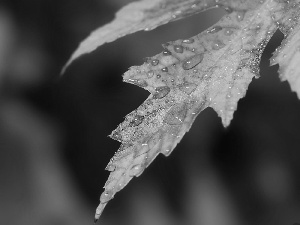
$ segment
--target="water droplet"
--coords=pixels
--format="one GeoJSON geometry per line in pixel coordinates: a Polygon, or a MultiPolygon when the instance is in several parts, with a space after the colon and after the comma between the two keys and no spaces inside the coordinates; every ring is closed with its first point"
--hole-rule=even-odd
{"type": "Polygon", "coordinates": [[[182,91],[189,95],[196,89],[197,85],[193,83],[191,83],[185,82],[185,83],[178,85],[178,88],[182,91]]]}
{"type": "Polygon", "coordinates": [[[183,53],[183,47],[180,45],[174,45],[174,47],[173,47],[175,52],[179,53],[183,53]]]}
{"type": "Polygon", "coordinates": [[[161,76],[162,75],[158,74],[156,75],[157,79],[161,78],[161,76]]]}
{"type": "Polygon", "coordinates": [[[155,71],[151,70],[147,72],[147,77],[149,78],[153,77],[154,73],[154,72],[155,71]]]}
{"type": "Polygon", "coordinates": [[[186,104],[184,102],[184,104],[173,106],[168,112],[164,119],[164,122],[170,125],[178,125],[182,124],[185,118],[186,118],[187,110],[186,104]]]}
{"type": "Polygon", "coordinates": [[[124,82],[130,83],[138,86],[143,88],[148,86],[148,84],[145,80],[131,79],[124,79],[124,82]]]}
{"type": "Polygon", "coordinates": [[[239,22],[243,20],[244,18],[245,12],[243,11],[238,11],[237,14],[237,19],[239,22]]]}
{"type": "Polygon", "coordinates": [[[111,163],[110,163],[106,166],[105,170],[112,172],[113,171],[116,169],[116,166],[111,163]]]}
{"type": "Polygon", "coordinates": [[[105,203],[112,199],[113,197],[113,191],[111,190],[107,190],[103,192],[100,197],[100,201],[101,203],[105,203]]]}
{"type": "Polygon", "coordinates": [[[160,60],[154,59],[151,61],[152,66],[153,65],[154,66],[158,65],[159,61],[160,60]]]}
{"type": "Polygon", "coordinates": [[[194,39],[190,38],[191,39],[186,39],[182,41],[182,42],[186,44],[190,44],[194,42],[194,39]]]}
{"type": "Polygon", "coordinates": [[[142,173],[144,169],[139,165],[136,165],[132,166],[132,167],[129,172],[129,176],[138,176],[142,174],[140,173],[142,173]]]}
{"type": "Polygon", "coordinates": [[[215,33],[223,29],[222,28],[221,26],[216,26],[211,29],[206,32],[208,33],[215,33]]]}
{"type": "Polygon", "coordinates": [[[188,70],[193,68],[199,64],[203,59],[203,53],[199,54],[193,56],[189,58],[183,62],[182,67],[184,70],[188,70]]]}
{"type": "Polygon", "coordinates": [[[120,130],[117,128],[117,129],[113,131],[111,135],[108,136],[113,139],[121,142],[123,138],[122,137],[120,130]]]}
{"type": "Polygon", "coordinates": [[[144,80],[137,80],[137,81],[136,85],[143,88],[148,86],[148,83],[144,80]]]}
{"type": "Polygon", "coordinates": [[[163,55],[167,56],[172,54],[171,53],[169,50],[164,50],[163,53],[163,55]]]}
{"type": "Polygon", "coordinates": [[[141,124],[144,118],[144,116],[139,115],[135,115],[131,123],[133,126],[137,126],[141,124]]]}
{"type": "MultiPolygon", "coordinates": [[[[163,154],[166,156],[169,156],[172,151],[170,150],[172,149],[167,148],[169,149],[162,149],[161,152],[163,154]]],[[[175,136],[175,134],[170,134],[173,136],[175,136]]],[[[168,147],[170,147],[169,145],[168,147]]]]}
{"type": "Polygon", "coordinates": [[[226,7],[224,8],[227,13],[229,14],[233,12],[233,9],[230,7],[226,7]]]}
{"type": "Polygon", "coordinates": [[[163,87],[158,87],[155,89],[155,93],[153,94],[153,98],[155,99],[159,99],[163,98],[170,92],[170,88],[167,86],[161,86],[163,87]]]}
{"type": "Polygon", "coordinates": [[[226,28],[224,32],[225,35],[228,36],[232,35],[233,34],[233,30],[229,28],[226,28]]]}
{"type": "Polygon", "coordinates": [[[218,50],[224,47],[225,45],[222,41],[218,40],[217,40],[213,43],[212,48],[212,49],[217,50],[218,50]]]}
{"type": "Polygon", "coordinates": [[[168,72],[168,68],[166,67],[164,68],[162,68],[161,71],[164,72],[168,72]]]}

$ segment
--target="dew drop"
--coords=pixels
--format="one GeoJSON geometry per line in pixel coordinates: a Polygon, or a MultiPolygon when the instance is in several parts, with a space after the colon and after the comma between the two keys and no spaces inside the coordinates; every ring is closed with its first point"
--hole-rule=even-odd
{"type": "Polygon", "coordinates": [[[169,149],[164,149],[166,150],[162,150],[162,153],[167,156],[171,153],[171,150],[169,149]]]}
{"type": "Polygon", "coordinates": [[[217,40],[213,43],[212,48],[212,49],[217,50],[218,50],[224,47],[225,45],[222,41],[218,40],[217,40]]]}
{"type": "Polygon", "coordinates": [[[224,8],[227,13],[229,14],[233,12],[233,9],[230,7],[226,7],[224,8]]]}
{"type": "Polygon", "coordinates": [[[239,22],[243,20],[244,18],[245,12],[241,11],[237,12],[237,19],[239,22]]]}
{"type": "Polygon", "coordinates": [[[153,94],[153,98],[156,99],[160,99],[165,97],[170,92],[170,88],[167,86],[161,86],[163,87],[158,87],[155,89],[155,93],[153,94]]]}
{"type": "Polygon", "coordinates": [[[182,41],[182,42],[186,44],[190,44],[194,42],[194,39],[192,38],[188,39],[186,39],[182,41]]]}
{"type": "Polygon", "coordinates": [[[226,28],[224,32],[225,35],[228,36],[232,35],[233,34],[233,30],[229,28],[226,28]]]}
{"type": "Polygon", "coordinates": [[[172,54],[171,53],[169,50],[164,50],[163,53],[163,55],[167,56],[172,54]]]}
{"type": "Polygon", "coordinates": [[[144,80],[138,80],[136,84],[138,86],[143,88],[148,86],[148,83],[144,80]]]}
{"type": "Polygon", "coordinates": [[[147,72],[147,77],[149,78],[153,77],[154,73],[154,72],[155,71],[151,70],[147,72]]]}
{"type": "Polygon", "coordinates": [[[105,170],[112,172],[113,171],[116,169],[116,166],[110,163],[106,166],[105,170]]]}
{"type": "Polygon", "coordinates": [[[100,197],[100,201],[101,203],[105,203],[107,202],[113,198],[113,191],[111,190],[106,190],[108,191],[104,191],[101,195],[100,197]]]}
{"type": "Polygon", "coordinates": [[[183,53],[183,47],[180,45],[174,45],[174,51],[178,53],[183,53]]]}
{"type": "Polygon", "coordinates": [[[164,72],[168,72],[168,68],[166,67],[164,68],[162,68],[161,71],[164,72]]]}
{"type": "Polygon", "coordinates": [[[119,129],[117,129],[112,132],[112,133],[109,137],[113,139],[121,142],[123,138],[122,137],[121,133],[119,129]]]}
{"type": "Polygon", "coordinates": [[[193,68],[198,65],[198,64],[202,62],[203,58],[203,53],[199,54],[193,56],[189,58],[183,62],[182,67],[184,70],[188,70],[193,68]]]}
{"type": "Polygon", "coordinates": [[[168,112],[164,119],[164,122],[170,125],[178,125],[182,124],[185,118],[186,118],[187,110],[186,104],[180,104],[182,105],[177,105],[172,107],[168,112]]]}
{"type": "Polygon", "coordinates": [[[151,61],[152,66],[153,65],[154,66],[158,65],[159,61],[160,60],[154,59],[151,61]]]}
{"type": "Polygon", "coordinates": [[[124,81],[138,86],[143,88],[148,86],[148,84],[145,80],[131,79],[125,79],[124,81]]]}
{"type": "Polygon", "coordinates": [[[193,83],[191,83],[185,82],[185,83],[178,85],[178,88],[182,91],[189,95],[196,89],[197,85],[193,83]]]}
{"type": "Polygon", "coordinates": [[[129,176],[138,176],[143,172],[143,168],[139,165],[136,165],[132,166],[132,167],[129,172],[129,176]]]}
{"type": "Polygon", "coordinates": [[[216,26],[211,29],[206,32],[208,33],[215,33],[223,29],[222,28],[221,26],[216,26]]]}
{"type": "Polygon", "coordinates": [[[133,126],[137,126],[141,124],[144,118],[144,116],[139,115],[135,115],[131,123],[133,126]]]}

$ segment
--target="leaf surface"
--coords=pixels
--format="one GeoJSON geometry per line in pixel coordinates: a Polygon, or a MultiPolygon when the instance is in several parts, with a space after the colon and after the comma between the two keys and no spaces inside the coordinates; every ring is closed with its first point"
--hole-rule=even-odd
{"type": "MultiPolygon", "coordinates": [[[[121,142],[121,146],[109,163],[106,169],[111,172],[105,185],[105,189],[100,198],[100,203],[96,211],[95,220],[99,218],[108,201],[112,199],[116,193],[126,186],[134,176],[139,176],[160,152],[167,157],[190,128],[197,115],[207,107],[212,107],[221,118],[225,127],[229,125],[237,106],[238,100],[244,96],[252,77],[259,77],[259,66],[261,55],[270,38],[279,26],[273,18],[287,4],[271,0],[261,1],[241,0],[239,1],[212,1],[215,5],[223,7],[228,13],[217,23],[203,32],[189,39],[173,41],[163,45],[164,51],[150,58],[142,66],[133,66],[123,76],[125,82],[137,85],[147,90],[151,93],[142,105],[126,116],[125,121],[118,126],[111,134],[111,138],[121,142]]],[[[177,9],[175,4],[182,4],[182,0],[172,4],[177,9]]]]}
{"type": "Polygon", "coordinates": [[[296,1],[288,1],[288,4],[282,3],[280,8],[273,15],[273,19],[283,33],[285,37],[280,47],[276,49],[275,53],[271,59],[271,66],[278,63],[280,67],[279,71],[281,78],[283,81],[287,80],[291,87],[291,89],[297,93],[299,100],[300,98],[300,26],[299,22],[300,12],[300,0],[296,1]]]}
{"type": "MultiPolygon", "coordinates": [[[[131,3],[124,7],[116,13],[115,18],[112,22],[101,27],[93,31],[86,39],[81,42],[79,46],[72,55],[62,70],[62,74],[66,69],[75,59],[84,54],[92,52],[98,47],[106,43],[111,42],[126,35],[134,33],[142,30],[149,31],[157,27],[172,21],[174,21],[216,6],[222,4],[218,1],[212,0],[143,0],[131,3]]],[[[247,1],[241,5],[239,1],[230,0],[222,1],[225,5],[238,7],[241,9],[248,9],[254,5],[251,1],[247,1]]]]}

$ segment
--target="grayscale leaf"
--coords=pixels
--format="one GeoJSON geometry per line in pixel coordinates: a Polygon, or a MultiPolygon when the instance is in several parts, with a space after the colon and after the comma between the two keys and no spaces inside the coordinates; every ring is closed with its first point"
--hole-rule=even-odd
{"type": "Polygon", "coordinates": [[[126,6],[116,13],[115,18],[112,22],[101,27],[95,30],[84,40],[80,44],[62,70],[62,74],[73,60],[84,54],[92,52],[98,47],[106,43],[111,42],[126,35],[134,33],[142,30],[149,31],[157,27],[172,21],[174,21],[216,6],[224,4],[229,7],[232,6],[241,10],[246,10],[255,6],[255,1],[241,1],[229,0],[225,1],[207,0],[142,0],[140,1],[131,3],[126,6]]]}
{"type": "MultiPolygon", "coordinates": [[[[203,32],[189,39],[173,41],[163,45],[164,51],[150,58],[141,66],[133,66],[123,76],[125,82],[135,84],[147,90],[151,93],[144,103],[135,110],[126,116],[125,121],[118,126],[111,134],[111,138],[121,142],[121,146],[109,163],[106,169],[111,172],[107,182],[104,186],[105,190],[100,198],[100,203],[96,211],[95,220],[99,218],[108,201],[112,199],[116,193],[126,186],[134,176],[139,176],[160,152],[167,157],[190,128],[197,115],[207,107],[212,107],[221,118],[225,127],[229,125],[237,106],[238,100],[244,96],[253,77],[259,77],[259,64],[262,53],[266,45],[277,28],[283,29],[287,26],[278,23],[274,18],[281,15],[282,21],[284,12],[292,1],[277,1],[273,0],[259,1],[248,0],[224,1],[214,1],[197,1],[201,5],[223,7],[228,13],[217,23],[203,32]]],[[[183,2],[191,3],[196,1],[165,1],[167,11],[161,10],[168,15],[174,14],[174,9],[178,10],[182,7],[188,8],[183,2]]],[[[164,22],[154,22],[155,26],[162,24],[172,19],[168,17],[164,22]]],[[[189,15],[191,11],[180,10],[183,15],[189,15]]],[[[297,41],[296,36],[291,35],[289,41],[297,41]]],[[[277,60],[284,65],[289,63],[277,60]]],[[[147,24],[143,22],[138,29],[147,24]]],[[[165,18],[160,14],[158,18],[165,18]]],[[[93,48],[100,45],[96,44],[93,48]]]]}
{"type": "Polygon", "coordinates": [[[291,89],[297,93],[299,100],[300,98],[300,36],[300,26],[299,22],[300,12],[300,1],[289,1],[289,3],[273,14],[273,19],[277,24],[279,28],[285,36],[285,38],[279,48],[277,48],[271,60],[271,66],[278,63],[280,67],[279,71],[282,81],[287,80],[291,87],[291,89]]]}

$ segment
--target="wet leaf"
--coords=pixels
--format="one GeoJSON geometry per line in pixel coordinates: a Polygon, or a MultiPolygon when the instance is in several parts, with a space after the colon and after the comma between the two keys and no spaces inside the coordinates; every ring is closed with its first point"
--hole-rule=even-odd
{"type": "Polygon", "coordinates": [[[104,208],[117,192],[124,188],[133,177],[140,175],[159,153],[168,156],[190,128],[197,115],[207,107],[212,107],[221,118],[222,122],[225,127],[229,125],[237,106],[238,100],[245,95],[249,84],[253,78],[259,78],[259,64],[263,50],[275,31],[279,28],[285,34],[285,39],[271,60],[272,64],[279,63],[281,78],[289,81],[292,88],[300,96],[300,68],[299,64],[300,52],[299,16],[300,12],[300,0],[153,0],[144,0],[130,4],[119,11],[114,21],[92,32],[90,36],[81,43],[78,49],[74,52],[64,69],[75,59],[81,55],[92,51],[105,43],[113,41],[123,36],[141,30],[147,31],[167,23],[202,11],[214,7],[223,7],[227,13],[218,23],[199,34],[188,39],[169,42],[163,45],[164,51],[150,58],[142,66],[133,66],[123,76],[125,82],[131,83],[148,90],[151,94],[142,105],[126,116],[125,121],[118,126],[109,137],[121,142],[121,146],[109,163],[106,169],[111,172],[105,185],[105,189],[100,198],[100,203],[96,211],[95,221],[98,220],[104,208]]]}
{"type": "Polygon", "coordinates": [[[112,22],[101,27],[95,30],[84,40],[80,44],[62,70],[62,74],[66,69],[75,59],[84,54],[92,52],[98,47],[106,43],[111,42],[126,35],[142,30],[149,31],[157,27],[172,21],[174,21],[216,6],[217,5],[221,5],[221,2],[229,6],[232,5],[241,9],[248,9],[255,6],[251,1],[244,2],[242,5],[239,1],[229,0],[225,1],[207,0],[142,0],[140,1],[131,3],[124,7],[116,13],[115,18],[112,22]]]}
{"type": "Polygon", "coordinates": [[[280,67],[279,71],[282,81],[287,80],[291,87],[291,89],[297,93],[299,100],[300,98],[300,36],[300,26],[299,22],[300,12],[300,1],[289,1],[288,4],[283,4],[280,10],[273,14],[273,19],[277,24],[279,28],[285,36],[285,38],[279,48],[277,48],[271,60],[271,65],[278,63],[280,67]]]}
{"type": "MultiPolygon", "coordinates": [[[[151,94],[140,107],[126,116],[125,120],[112,132],[111,137],[121,142],[121,146],[106,168],[111,172],[105,186],[105,190],[101,196],[99,205],[97,209],[95,218],[98,219],[107,203],[116,193],[126,186],[134,176],[139,176],[154,159],[160,153],[168,156],[190,128],[197,115],[207,107],[212,107],[220,116],[225,127],[229,125],[237,106],[238,100],[244,96],[249,84],[253,78],[259,78],[259,65],[262,52],[273,34],[278,28],[286,32],[287,42],[299,44],[299,36],[298,17],[299,5],[290,6],[292,1],[276,1],[272,0],[260,1],[247,0],[233,1],[200,1],[202,5],[223,7],[228,13],[217,23],[203,32],[189,39],[173,41],[163,45],[163,52],[151,57],[142,66],[133,66],[123,76],[125,82],[135,84],[148,90],[151,94]],[[289,20],[288,13],[294,20],[293,25],[283,22],[289,20]],[[286,30],[289,25],[292,29],[286,30]]],[[[296,61],[283,61],[283,51],[289,51],[288,47],[284,47],[281,52],[276,55],[276,59],[283,67],[283,73],[294,65],[296,68],[296,61]]],[[[184,5],[183,1],[165,1],[167,10],[173,9],[177,10],[184,5]]],[[[285,56],[293,59],[299,55],[298,49],[285,56]]],[[[189,15],[190,11],[181,10],[182,15],[189,15]]],[[[193,1],[184,1],[189,4],[193,1]]],[[[165,22],[171,20],[169,17],[165,22]]]]}

